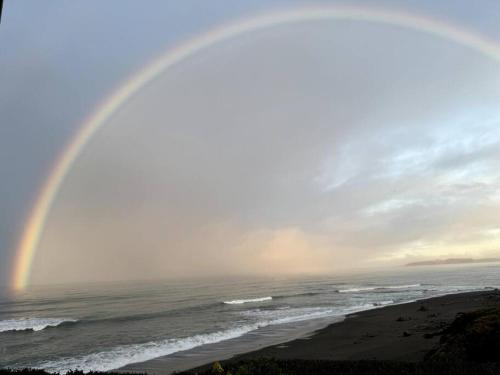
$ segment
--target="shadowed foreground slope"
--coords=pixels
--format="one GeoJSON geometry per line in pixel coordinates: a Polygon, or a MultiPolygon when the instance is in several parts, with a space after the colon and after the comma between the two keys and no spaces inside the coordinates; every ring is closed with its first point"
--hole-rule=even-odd
{"type": "Polygon", "coordinates": [[[259,359],[225,363],[221,365],[217,363],[210,368],[203,371],[181,373],[185,375],[189,374],[206,375],[323,375],[491,375],[500,373],[500,363],[484,363],[480,364],[449,361],[451,362],[436,362],[432,361],[415,363],[407,362],[383,361],[343,361],[309,360],[280,360],[263,358],[259,359]]]}

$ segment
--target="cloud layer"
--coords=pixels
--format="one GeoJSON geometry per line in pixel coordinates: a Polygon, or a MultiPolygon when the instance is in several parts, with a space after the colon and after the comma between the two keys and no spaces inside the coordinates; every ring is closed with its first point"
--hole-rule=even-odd
{"type": "Polygon", "coordinates": [[[226,274],[328,272],[351,267],[394,264],[427,257],[489,255],[499,250],[500,130],[500,66],[471,50],[425,34],[387,26],[345,21],[307,23],[260,31],[200,52],[169,71],[135,97],[98,134],[75,165],[62,190],[50,218],[34,267],[33,282],[71,281],[226,274]]]}

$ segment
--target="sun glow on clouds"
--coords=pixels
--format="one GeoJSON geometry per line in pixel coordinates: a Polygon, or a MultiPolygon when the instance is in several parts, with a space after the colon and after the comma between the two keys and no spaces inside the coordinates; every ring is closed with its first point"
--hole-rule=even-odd
{"type": "Polygon", "coordinates": [[[404,249],[400,249],[390,252],[383,253],[371,260],[374,264],[398,261],[401,263],[424,259],[470,258],[475,259],[479,258],[498,257],[500,246],[500,236],[496,235],[494,236],[484,235],[482,239],[469,243],[451,243],[444,241],[438,241],[434,243],[428,243],[420,241],[413,243],[407,244],[404,249]]]}
{"type": "MultiPolygon", "coordinates": [[[[395,231],[412,232],[407,226],[427,227],[425,231],[417,230],[402,241],[395,244],[387,243],[380,248],[381,254],[371,257],[371,262],[391,262],[415,259],[465,256],[470,257],[492,256],[500,254],[500,239],[496,214],[500,208],[499,194],[500,186],[500,170],[498,166],[500,157],[500,118],[482,119],[483,115],[477,115],[474,123],[469,119],[466,123],[459,117],[450,119],[440,126],[421,124],[420,129],[427,129],[424,142],[416,142],[409,146],[401,147],[401,132],[382,131],[368,139],[356,140],[343,146],[337,162],[342,165],[329,168],[336,171],[325,186],[325,192],[333,192],[363,184],[367,189],[384,187],[368,201],[362,202],[351,214],[351,222],[355,222],[360,234],[370,235],[370,227],[381,229],[390,223],[395,231]],[[364,159],[364,149],[378,150],[368,163],[356,158],[360,155],[364,159]],[[492,226],[492,230],[483,228],[492,226]],[[378,147],[384,145],[383,151],[378,147]]],[[[418,129],[405,128],[405,132],[418,135],[418,129]]],[[[320,177],[323,182],[327,179],[324,174],[320,177]]],[[[370,193],[362,192],[361,197],[370,193]]],[[[336,222],[330,228],[340,224],[336,222]]]]}
{"type": "Polygon", "coordinates": [[[245,236],[245,239],[238,251],[245,252],[252,255],[254,262],[258,262],[261,267],[259,271],[265,274],[294,273],[310,273],[325,272],[332,269],[332,263],[335,258],[335,249],[328,245],[327,237],[316,235],[316,236],[308,234],[299,228],[283,228],[275,231],[259,231],[245,236]]]}

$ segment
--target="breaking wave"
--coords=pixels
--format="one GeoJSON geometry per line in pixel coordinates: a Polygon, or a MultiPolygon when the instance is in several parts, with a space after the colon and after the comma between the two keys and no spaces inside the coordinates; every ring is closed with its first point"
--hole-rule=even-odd
{"type": "Polygon", "coordinates": [[[0,332],[19,331],[24,331],[28,330],[35,331],[40,331],[45,329],[45,328],[58,326],[64,323],[74,323],[78,321],[74,319],[64,318],[25,318],[23,319],[16,319],[4,320],[0,321],[0,332]]]}
{"type": "Polygon", "coordinates": [[[84,372],[95,371],[107,371],[119,368],[132,363],[142,362],[181,351],[192,349],[201,345],[210,344],[239,337],[259,327],[258,325],[239,326],[234,329],[205,334],[196,335],[191,337],[176,339],[168,339],[160,341],[154,341],[138,344],[118,346],[108,351],[99,352],[77,357],[68,357],[53,361],[48,361],[42,362],[35,367],[51,372],[60,373],[66,373],[72,370],[80,370],[84,372]]]}
{"type": "Polygon", "coordinates": [[[169,339],[138,344],[118,346],[111,350],[86,355],[78,357],[68,357],[53,361],[44,361],[34,367],[36,368],[43,369],[49,372],[60,373],[66,373],[72,370],[80,370],[84,372],[97,371],[108,371],[122,367],[129,364],[147,361],[152,359],[195,348],[202,345],[211,344],[240,337],[252,331],[274,324],[279,324],[326,316],[326,312],[315,316],[310,314],[306,315],[258,322],[257,323],[244,325],[230,329],[207,334],[201,334],[185,338],[169,339]]]}
{"type": "MultiPolygon", "coordinates": [[[[80,370],[84,372],[95,371],[110,371],[134,363],[147,361],[152,359],[195,348],[203,345],[212,344],[240,337],[248,333],[264,327],[322,318],[335,318],[342,319],[348,314],[372,309],[381,306],[393,303],[393,301],[383,301],[376,303],[369,303],[340,308],[322,307],[292,308],[286,308],[267,310],[255,309],[239,312],[247,318],[254,318],[256,322],[241,325],[230,329],[209,333],[196,335],[184,338],[175,338],[136,344],[118,346],[109,350],[75,357],[68,357],[50,361],[41,362],[33,367],[56,373],[66,373],[72,370],[80,370]]],[[[237,300],[237,302],[244,301],[258,302],[269,300],[269,296],[263,298],[244,300],[237,300]]]]}
{"type": "Polygon", "coordinates": [[[327,293],[325,292],[304,292],[302,293],[290,294],[273,296],[272,298],[275,299],[283,299],[287,298],[304,297],[315,296],[327,293]]]}
{"type": "Polygon", "coordinates": [[[81,370],[85,372],[94,371],[107,371],[119,368],[134,363],[142,362],[178,352],[195,348],[202,345],[211,344],[240,337],[252,331],[268,326],[296,322],[313,319],[331,317],[343,318],[344,314],[373,308],[374,304],[366,304],[352,307],[342,311],[329,308],[308,308],[286,309],[281,313],[277,310],[262,311],[258,309],[242,312],[243,315],[252,316],[258,318],[257,323],[242,325],[231,329],[205,334],[201,334],[185,338],[169,339],[132,345],[125,345],[116,347],[112,350],[89,354],[84,356],[63,358],[58,360],[41,362],[35,367],[51,372],[66,373],[71,370],[81,370]]]}
{"type": "Polygon", "coordinates": [[[420,284],[408,284],[410,285],[405,285],[385,286],[363,287],[344,289],[338,290],[339,293],[353,293],[369,291],[381,290],[402,289],[407,289],[419,287],[422,285],[420,284]]]}
{"type": "Polygon", "coordinates": [[[264,297],[249,299],[242,299],[229,301],[225,301],[222,303],[232,305],[237,304],[252,303],[268,301],[273,299],[273,297],[269,296],[268,297],[264,297]]]}
{"type": "Polygon", "coordinates": [[[323,307],[312,307],[308,308],[288,308],[267,310],[255,309],[240,312],[242,316],[259,319],[261,321],[269,322],[269,324],[281,324],[301,321],[331,316],[336,314],[341,315],[339,311],[331,308],[323,307]]]}

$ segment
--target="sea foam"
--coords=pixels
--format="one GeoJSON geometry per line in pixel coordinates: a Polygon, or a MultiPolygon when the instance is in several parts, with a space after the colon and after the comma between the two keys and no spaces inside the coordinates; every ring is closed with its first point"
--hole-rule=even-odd
{"type": "Polygon", "coordinates": [[[80,370],[84,372],[95,371],[108,371],[120,368],[129,364],[147,361],[156,358],[182,351],[189,350],[203,345],[212,344],[240,337],[254,330],[273,324],[273,322],[258,322],[254,324],[242,325],[234,328],[206,334],[201,334],[184,338],[168,339],[137,344],[118,346],[108,351],[99,352],[77,357],[71,357],[63,358],[53,361],[44,361],[33,367],[43,369],[50,372],[60,373],[64,374],[72,370],[80,370]]]}
{"type": "Polygon", "coordinates": [[[235,304],[254,303],[268,301],[272,300],[274,298],[270,296],[266,297],[262,297],[249,299],[242,299],[227,301],[222,302],[225,304],[233,305],[235,304]]]}
{"type": "Polygon", "coordinates": [[[384,286],[362,287],[353,288],[345,289],[338,290],[339,293],[355,293],[369,291],[383,290],[400,289],[409,289],[419,287],[422,285],[420,284],[407,284],[409,285],[404,285],[384,286]]]}
{"type": "Polygon", "coordinates": [[[80,370],[85,372],[94,371],[108,371],[120,368],[129,364],[147,361],[152,359],[195,348],[203,345],[216,343],[240,337],[255,330],[269,326],[329,317],[341,319],[347,314],[376,308],[375,304],[367,304],[357,305],[342,309],[336,309],[320,307],[274,310],[250,310],[240,313],[244,315],[257,317],[258,321],[252,324],[241,325],[233,328],[212,333],[202,334],[184,338],[169,339],[130,345],[118,346],[108,351],[99,352],[77,357],[68,357],[53,361],[46,361],[33,366],[51,372],[66,373],[72,370],[80,370]]]}
{"type": "Polygon", "coordinates": [[[240,313],[243,316],[257,319],[262,322],[268,322],[268,325],[273,324],[283,324],[318,318],[326,317],[334,315],[341,315],[339,311],[326,307],[307,307],[303,308],[297,308],[277,309],[267,310],[255,309],[244,311],[240,313]]]}
{"type": "Polygon", "coordinates": [[[77,322],[77,320],[68,318],[25,318],[21,319],[16,319],[4,320],[0,321],[0,332],[33,330],[31,331],[40,331],[48,327],[54,327],[58,326],[63,323],[70,322],[77,322]]]}
{"type": "Polygon", "coordinates": [[[202,345],[215,343],[239,337],[260,327],[256,324],[254,325],[245,325],[232,329],[206,334],[202,334],[184,338],[172,339],[135,344],[118,346],[110,350],[99,352],[77,357],[69,357],[51,361],[42,362],[33,367],[56,373],[66,373],[72,370],[80,370],[84,372],[95,371],[107,371],[119,368],[129,364],[141,362],[168,355],[176,352],[188,350],[202,345]]]}

